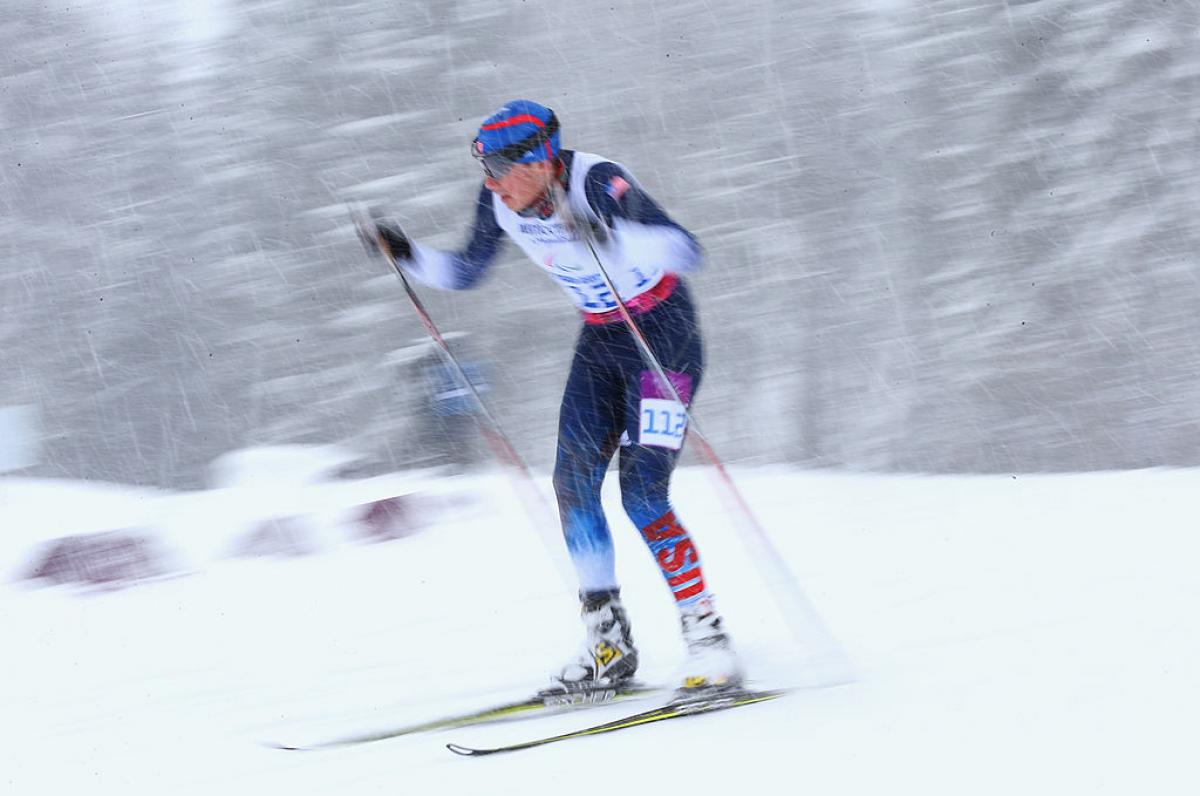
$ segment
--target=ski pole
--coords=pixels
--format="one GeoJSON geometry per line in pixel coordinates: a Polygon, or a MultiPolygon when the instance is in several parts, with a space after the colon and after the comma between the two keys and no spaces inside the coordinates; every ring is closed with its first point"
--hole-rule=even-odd
{"type": "Polygon", "coordinates": [[[852,667],[844,651],[828,629],[778,551],[707,438],[700,430],[689,408],[653,351],[640,327],[618,292],[597,251],[595,235],[584,212],[576,212],[561,185],[556,180],[551,189],[555,205],[563,209],[567,224],[575,230],[588,249],[608,290],[614,298],[618,314],[631,333],[644,361],[654,374],[665,394],[678,404],[685,416],[687,427],[701,455],[709,464],[741,524],[749,533],[736,535],[740,539],[749,539],[752,545],[751,558],[770,587],[769,591],[788,624],[795,640],[812,655],[814,667],[819,666],[828,682],[847,682],[854,679],[852,667]]]}
{"type": "Polygon", "coordinates": [[[442,335],[399,264],[387,241],[383,237],[367,212],[360,207],[349,205],[348,210],[365,247],[372,241],[388,262],[399,279],[412,306],[424,328],[456,378],[472,398],[485,422],[477,424],[488,447],[507,472],[518,491],[525,496],[520,501],[546,550],[558,575],[569,590],[576,591],[577,585],[565,560],[561,535],[551,531],[557,525],[549,520],[553,515],[529,468],[507,436],[495,416],[442,335]]]}

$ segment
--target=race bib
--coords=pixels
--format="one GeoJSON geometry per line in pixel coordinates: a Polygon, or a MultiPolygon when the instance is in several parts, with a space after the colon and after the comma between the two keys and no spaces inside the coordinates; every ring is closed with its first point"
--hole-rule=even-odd
{"type": "Polygon", "coordinates": [[[693,388],[693,379],[689,374],[669,371],[664,374],[672,385],[669,389],[653,371],[645,370],[640,375],[640,396],[639,443],[643,445],[663,447],[678,451],[682,445],[687,423],[686,405],[690,404],[693,388]],[[683,402],[675,401],[676,393],[683,402]]]}
{"type": "Polygon", "coordinates": [[[659,398],[642,398],[640,406],[641,413],[640,420],[639,441],[642,445],[662,447],[679,450],[682,446],[687,420],[687,414],[684,406],[677,401],[659,398]]]}

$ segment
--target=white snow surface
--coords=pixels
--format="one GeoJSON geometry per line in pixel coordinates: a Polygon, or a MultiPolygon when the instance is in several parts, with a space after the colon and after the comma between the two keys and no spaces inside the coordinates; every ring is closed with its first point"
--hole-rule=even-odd
{"type": "MultiPolygon", "coordinates": [[[[451,794],[772,793],[789,794],[1193,794],[1200,791],[1194,752],[1200,703],[1196,508],[1200,470],[1159,470],[1052,476],[908,477],[745,469],[733,475],[817,610],[854,659],[858,678],[845,686],[801,690],[779,701],[484,759],[457,758],[443,744],[491,745],[600,723],[632,709],[628,703],[567,715],[406,737],[355,747],[301,753],[270,749],[263,742],[297,742],[424,719],[525,694],[579,644],[577,609],[501,479],[486,476],[418,485],[477,497],[416,535],[383,544],[357,544],[330,530],[319,555],[235,560],[218,554],[234,531],[213,493],[127,495],[169,540],[196,533],[187,575],[112,591],[46,588],[12,580],[0,588],[0,750],[0,792],[7,794],[451,794]]],[[[676,506],[698,540],[709,580],[757,685],[803,682],[799,651],[704,469],[686,469],[676,479],[676,506]]],[[[608,492],[624,588],[648,681],[670,680],[682,658],[674,612],[656,567],[608,492]]],[[[68,485],[0,479],[0,545],[11,563],[43,519],[48,495],[76,502],[68,485]]],[[[112,487],[88,509],[94,527],[131,516],[113,501],[112,487]]],[[[244,489],[245,504],[266,499],[244,489]]]]}

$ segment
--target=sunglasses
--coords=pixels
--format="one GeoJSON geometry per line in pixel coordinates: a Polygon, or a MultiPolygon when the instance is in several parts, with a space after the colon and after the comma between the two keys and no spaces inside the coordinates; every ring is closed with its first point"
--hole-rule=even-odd
{"type": "Polygon", "coordinates": [[[475,158],[480,164],[486,176],[494,180],[499,180],[507,176],[518,163],[503,157],[496,154],[479,155],[473,145],[472,152],[475,158]]]}

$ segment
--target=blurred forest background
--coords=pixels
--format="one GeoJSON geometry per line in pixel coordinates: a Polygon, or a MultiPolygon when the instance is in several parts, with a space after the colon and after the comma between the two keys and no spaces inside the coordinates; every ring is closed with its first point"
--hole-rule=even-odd
{"type": "MultiPolygon", "coordinates": [[[[25,473],[180,487],[199,486],[213,457],[250,444],[341,443],[365,454],[360,473],[423,465],[436,458],[414,369],[424,334],[387,266],[364,257],[342,207],[351,198],[378,204],[424,242],[452,248],[464,240],[481,174],[467,152],[478,121],[509,98],[530,97],[557,109],[567,146],[620,159],[708,249],[708,268],[693,279],[711,362],[695,410],[718,451],[732,462],[917,472],[1024,472],[1200,464],[1200,149],[1200,3],[1168,0],[894,0],[812,3],[760,0],[716,5],[699,1],[281,0],[7,0],[0,26],[0,405],[35,405],[43,433],[41,461],[25,473]]],[[[543,469],[552,462],[557,406],[578,321],[565,298],[511,247],[480,289],[454,294],[423,291],[431,312],[468,358],[486,363],[497,413],[525,457],[543,469]]]]}

